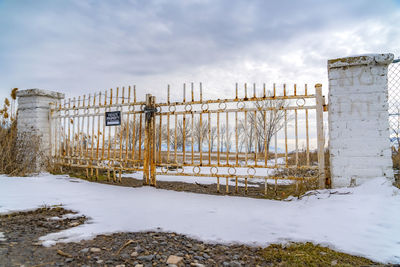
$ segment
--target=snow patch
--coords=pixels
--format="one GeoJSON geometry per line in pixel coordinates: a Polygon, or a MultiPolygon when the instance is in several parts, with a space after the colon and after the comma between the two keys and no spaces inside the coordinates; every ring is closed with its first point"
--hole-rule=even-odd
{"type": "Polygon", "coordinates": [[[132,232],[153,230],[175,232],[211,242],[236,243],[266,246],[272,243],[280,243],[290,241],[301,242],[310,241],[316,244],[322,244],[343,252],[362,256],[384,263],[400,263],[400,222],[399,218],[400,202],[400,191],[384,179],[373,179],[358,187],[314,191],[299,200],[281,201],[188,193],[163,190],[150,187],[133,188],[91,183],[83,180],[79,183],[70,183],[71,179],[64,176],[46,175],[34,178],[15,178],[0,176],[0,213],[38,208],[43,205],[63,204],[65,208],[73,210],[90,217],[90,222],[62,231],[41,237],[43,244],[48,246],[60,242],[67,242],[91,239],[97,235],[128,231],[132,232]]]}

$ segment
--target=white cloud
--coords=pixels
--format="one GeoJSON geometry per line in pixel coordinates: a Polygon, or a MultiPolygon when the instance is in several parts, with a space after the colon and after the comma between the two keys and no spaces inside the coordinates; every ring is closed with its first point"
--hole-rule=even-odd
{"type": "Polygon", "coordinates": [[[141,94],[158,92],[165,89],[168,83],[176,87],[184,82],[203,81],[206,88],[221,90],[225,93],[233,93],[234,82],[281,83],[310,83],[322,82],[326,89],[326,59],[368,52],[393,52],[399,56],[400,26],[398,3],[394,1],[305,1],[301,2],[271,1],[120,1],[107,2],[87,1],[66,1],[61,4],[50,1],[5,1],[0,4],[0,94],[5,95],[11,87],[28,88],[37,87],[45,89],[63,91],[70,97],[118,86],[136,84],[141,94]]]}

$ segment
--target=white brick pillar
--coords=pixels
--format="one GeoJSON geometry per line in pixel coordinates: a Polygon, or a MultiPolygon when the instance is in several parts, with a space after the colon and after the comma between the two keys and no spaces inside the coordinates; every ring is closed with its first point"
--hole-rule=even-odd
{"type": "MultiPolygon", "coordinates": [[[[40,143],[39,145],[41,154],[49,155],[50,151],[50,120],[49,116],[50,110],[50,103],[58,102],[62,99],[64,99],[64,94],[40,89],[28,89],[26,90],[17,91],[18,103],[17,126],[18,136],[27,135],[31,135],[39,137],[40,143]]],[[[39,161],[44,160],[36,157],[31,160],[37,160],[36,165],[36,170],[31,170],[35,172],[40,171],[44,163],[39,161]]]]}
{"type": "Polygon", "coordinates": [[[328,60],[329,94],[329,138],[330,164],[332,187],[334,188],[360,184],[366,180],[377,177],[385,177],[392,180],[393,176],[388,118],[388,100],[387,73],[388,65],[393,61],[393,54],[370,54],[364,55],[328,60]]]}

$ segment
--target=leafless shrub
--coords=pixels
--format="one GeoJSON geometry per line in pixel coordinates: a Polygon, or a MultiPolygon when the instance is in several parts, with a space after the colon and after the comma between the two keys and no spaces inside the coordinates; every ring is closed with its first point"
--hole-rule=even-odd
{"type": "Polygon", "coordinates": [[[44,158],[39,149],[40,141],[39,137],[29,133],[23,133],[17,134],[17,126],[15,102],[17,88],[14,88],[11,93],[11,103],[7,98],[5,99],[3,109],[0,110],[0,173],[11,175],[25,175],[37,169],[38,156],[44,158]]]}

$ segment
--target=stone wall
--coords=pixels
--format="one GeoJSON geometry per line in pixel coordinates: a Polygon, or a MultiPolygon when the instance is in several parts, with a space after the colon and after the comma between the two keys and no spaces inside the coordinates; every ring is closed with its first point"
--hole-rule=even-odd
{"type": "Polygon", "coordinates": [[[393,61],[393,54],[371,54],[366,55],[328,60],[329,96],[329,144],[332,187],[340,187],[359,184],[368,179],[378,177],[385,177],[393,180],[393,175],[389,134],[387,73],[388,65],[393,61]]]}
{"type": "MultiPolygon", "coordinates": [[[[59,101],[64,98],[64,94],[40,89],[29,89],[27,90],[22,90],[17,92],[18,102],[18,123],[17,127],[18,135],[21,136],[31,135],[38,136],[40,141],[40,149],[45,155],[50,153],[50,118],[49,120],[50,112],[50,103],[54,103],[59,101]]],[[[39,161],[42,160],[36,158],[31,160],[37,160],[37,169],[34,171],[40,171],[43,164],[39,161]]]]}

